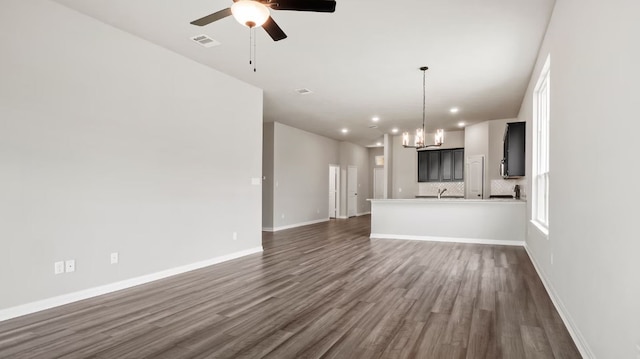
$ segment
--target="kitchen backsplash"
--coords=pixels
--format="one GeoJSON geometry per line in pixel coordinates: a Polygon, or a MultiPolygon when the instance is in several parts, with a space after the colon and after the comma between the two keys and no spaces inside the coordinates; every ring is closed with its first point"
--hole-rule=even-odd
{"type": "Polygon", "coordinates": [[[499,179],[491,180],[491,195],[514,195],[514,186],[519,184],[520,188],[521,198],[526,198],[526,179],[511,180],[499,179]]]}
{"type": "Polygon", "coordinates": [[[464,196],[464,182],[419,182],[418,185],[418,195],[425,196],[437,195],[438,191],[445,188],[448,190],[442,196],[464,196]]]}

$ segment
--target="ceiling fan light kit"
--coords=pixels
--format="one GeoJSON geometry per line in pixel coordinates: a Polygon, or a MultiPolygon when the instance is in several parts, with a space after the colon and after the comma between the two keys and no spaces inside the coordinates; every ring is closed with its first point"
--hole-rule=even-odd
{"type": "Polygon", "coordinates": [[[231,6],[231,11],[234,18],[241,24],[250,28],[263,26],[262,25],[267,21],[270,16],[269,10],[266,6],[259,2],[251,0],[239,0],[231,6]]]}
{"type": "Polygon", "coordinates": [[[422,127],[417,129],[415,134],[414,139],[413,145],[410,145],[410,136],[409,132],[404,132],[402,136],[402,144],[404,148],[414,148],[418,150],[425,149],[431,147],[437,147],[441,146],[444,142],[444,129],[437,129],[434,136],[434,144],[426,145],[425,142],[425,137],[426,133],[425,129],[426,113],[426,70],[428,70],[428,67],[424,66],[419,68],[423,73],[423,97],[422,120],[422,127]]]}
{"type": "Polygon", "coordinates": [[[334,13],[336,5],[336,0],[234,0],[234,4],[229,8],[218,11],[191,22],[192,25],[200,26],[204,26],[232,15],[241,24],[250,28],[262,26],[267,33],[275,42],[286,38],[287,36],[270,15],[270,10],[280,10],[334,13]]]}

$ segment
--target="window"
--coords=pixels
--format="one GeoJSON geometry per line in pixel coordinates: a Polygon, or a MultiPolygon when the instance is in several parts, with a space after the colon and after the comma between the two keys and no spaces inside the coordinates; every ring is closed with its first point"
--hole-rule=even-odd
{"type": "Polygon", "coordinates": [[[550,111],[550,54],[546,60],[535,88],[533,102],[533,155],[532,162],[533,166],[532,199],[532,222],[546,234],[548,234],[549,220],[549,133],[550,111]]]}

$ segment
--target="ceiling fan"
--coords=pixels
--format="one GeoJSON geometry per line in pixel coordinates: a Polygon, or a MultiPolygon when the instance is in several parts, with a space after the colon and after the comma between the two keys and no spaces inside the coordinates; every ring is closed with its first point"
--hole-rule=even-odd
{"type": "Polygon", "coordinates": [[[232,15],[240,23],[250,28],[258,27],[262,26],[267,33],[275,42],[286,38],[287,36],[270,15],[269,9],[276,10],[308,11],[311,12],[327,12],[331,13],[335,11],[336,1],[332,0],[233,0],[234,4],[229,8],[224,9],[211,14],[191,22],[192,25],[203,26],[232,15]]]}

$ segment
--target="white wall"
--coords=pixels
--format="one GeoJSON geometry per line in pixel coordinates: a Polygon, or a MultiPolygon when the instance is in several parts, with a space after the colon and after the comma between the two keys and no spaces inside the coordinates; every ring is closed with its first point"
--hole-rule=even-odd
{"type": "Polygon", "coordinates": [[[2,74],[0,85],[0,259],[1,309],[107,284],[260,246],[261,188],[251,185],[251,178],[261,174],[262,92],[258,89],[54,3],[42,0],[6,0],[0,6],[0,67],[2,74]],[[54,261],[76,259],[76,272],[54,276],[54,261]],[[109,254],[116,251],[120,252],[120,264],[109,265],[109,254]],[[237,146],[234,134],[242,134],[242,140],[256,145],[237,146]],[[238,240],[232,241],[233,231],[238,232],[238,240]]]}
{"type": "MultiPolygon", "coordinates": [[[[420,192],[417,176],[417,150],[402,147],[402,135],[393,136],[392,144],[393,148],[392,154],[393,158],[392,165],[392,198],[415,198],[420,192]]],[[[465,135],[464,131],[449,131],[445,133],[445,143],[438,149],[461,148],[465,147],[465,135]]],[[[426,139],[433,139],[433,134],[427,134],[426,139]]]]}
{"type": "Polygon", "coordinates": [[[640,169],[637,165],[637,134],[640,128],[637,121],[638,85],[640,78],[640,49],[638,45],[640,2],[628,0],[596,1],[558,0],[518,118],[527,122],[528,175],[530,179],[532,132],[532,92],[547,54],[551,53],[550,202],[550,232],[547,240],[531,224],[528,229],[527,247],[578,338],[585,355],[600,358],[636,358],[640,351],[635,349],[640,343],[640,270],[637,208],[640,198],[632,179],[640,177],[640,169]],[[609,142],[608,131],[616,131],[615,143],[609,142]]]}
{"type": "Polygon", "coordinates": [[[262,165],[262,172],[263,176],[262,185],[262,225],[263,229],[268,229],[273,228],[274,213],[273,215],[274,194],[274,122],[263,123],[263,142],[262,165]]]}
{"type": "MultiPolygon", "coordinates": [[[[467,126],[465,129],[465,172],[468,168],[468,161],[469,157],[479,155],[484,156],[484,173],[483,198],[488,198],[490,194],[490,183],[489,178],[490,166],[491,164],[489,160],[489,122],[485,121],[477,124],[467,126]]],[[[465,188],[468,188],[468,176],[465,176],[465,188]]]]}
{"type": "MultiPolygon", "coordinates": [[[[375,160],[376,156],[384,156],[384,147],[373,147],[368,149],[368,154],[369,160],[368,158],[369,172],[368,176],[369,178],[369,190],[367,194],[367,198],[371,199],[374,195],[374,182],[373,175],[374,168],[383,168],[385,165],[380,166],[376,165],[375,160]]],[[[370,210],[370,203],[369,208],[370,210]]]]}
{"type": "MultiPolygon", "coordinates": [[[[366,200],[371,197],[366,196],[370,191],[371,183],[370,178],[372,170],[369,165],[369,157],[367,148],[353,143],[342,141],[339,145],[339,155],[341,168],[345,170],[348,166],[352,165],[357,167],[357,189],[358,193],[357,200],[357,213],[358,215],[370,212],[370,203],[366,200]]],[[[347,210],[346,201],[347,199],[346,182],[340,194],[341,200],[345,205],[340,207],[340,216],[347,216],[347,210]]],[[[342,176],[341,180],[346,181],[346,176],[342,176]]]]}
{"type": "Polygon", "coordinates": [[[358,166],[358,214],[369,212],[368,194],[370,190],[368,153],[365,147],[342,141],[338,141],[276,122],[273,125],[273,183],[265,183],[269,186],[273,185],[273,226],[263,225],[266,230],[278,230],[321,221],[328,220],[329,188],[329,165],[339,165],[341,169],[340,178],[341,183],[340,194],[339,216],[346,217],[346,177],[348,164],[358,166]]]}
{"type": "Polygon", "coordinates": [[[276,122],[274,126],[274,173],[273,184],[274,188],[273,211],[273,229],[296,225],[316,221],[326,220],[328,216],[329,164],[339,164],[339,142],[334,140],[292,127],[276,122]]]}

